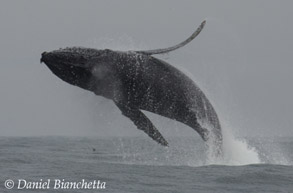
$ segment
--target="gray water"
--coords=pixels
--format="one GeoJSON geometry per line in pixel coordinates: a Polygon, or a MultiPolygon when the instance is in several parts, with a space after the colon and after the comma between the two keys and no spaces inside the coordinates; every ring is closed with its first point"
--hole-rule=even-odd
{"type": "Polygon", "coordinates": [[[130,192],[158,192],[162,193],[179,192],[277,192],[293,192],[293,138],[260,138],[238,139],[226,136],[226,142],[224,146],[224,157],[220,159],[209,155],[209,148],[200,140],[187,137],[176,137],[169,139],[170,148],[162,147],[146,137],[103,138],[85,137],[0,137],[0,167],[1,179],[0,192],[111,192],[115,193],[130,192]],[[87,181],[99,180],[106,183],[106,189],[74,190],[53,190],[50,184],[50,189],[38,190],[34,189],[16,190],[16,188],[9,190],[4,187],[4,183],[8,178],[17,183],[18,178],[28,181],[63,179],[67,181],[79,181],[83,179],[87,181]]]}

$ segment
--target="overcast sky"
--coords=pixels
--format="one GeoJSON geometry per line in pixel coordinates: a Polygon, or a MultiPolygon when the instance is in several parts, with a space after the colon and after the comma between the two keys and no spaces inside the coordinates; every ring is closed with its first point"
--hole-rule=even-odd
{"type": "MultiPolygon", "coordinates": [[[[69,46],[78,46],[126,50],[163,48],[174,45],[185,39],[195,30],[202,20],[206,19],[207,23],[203,31],[193,42],[178,50],[160,57],[189,75],[208,96],[219,115],[222,124],[238,135],[243,136],[249,135],[292,136],[293,114],[293,77],[292,52],[293,44],[292,1],[259,0],[235,1],[155,0],[141,1],[135,0],[111,1],[107,0],[92,1],[54,0],[41,1],[37,0],[23,1],[1,0],[0,5],[0,97],[0,135],[94,135],[98,136],[109,135],[144,135],[128,119],[123,116],[111,101],[65,83],[52,74],[47,67],[39,62],[42,52],[69,46]]],[[[186,127],[176,122],[148,113],[155,125],[165,135],[194,132],[191,128],[186,127]]]]}

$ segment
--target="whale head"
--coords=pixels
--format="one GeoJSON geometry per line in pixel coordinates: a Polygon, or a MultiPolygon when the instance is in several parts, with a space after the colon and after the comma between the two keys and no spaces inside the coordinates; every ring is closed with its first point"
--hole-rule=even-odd
{"type": "Polygon", "coordinates": [[[43,62],[47,65],[52,65],[58,67],[67,66],[71,66],[84,68],[88,68],[92,66],[93,65],[93,61],[97,60],[102,56],[105,51],[104,50],[100,50],[89,48],[75,47],[71,47],[73,48],[68,48],[56,50],[49,52],[44,52],[42,53],[41,62],[43,62]]]}
{"type": "Polygon", "coordinates": [[[73,48],[68,48],[56,50],[49,52],[43,52],[40,61],[45,63],[52,72],[57,76],[63,80],[68,83],[88,90],[92,90],[94,86],[92,79],[92,72],[93,66],[98,64],[103,59],[101,59],[105,54],[105,50],[99,50],[90,48],[72,47],[73,48]]]}
{"type": "Polygon", "coordinates": [[[120,83],[116,81],[117,79],[114,72],[111,67],[111,60],[115,55],[113,51],[107,49],[103,50],[99,50],[90,48],[72,47],[74,48],[68,48],[56,50],[49,52],[42,52],[41,63],[44,62],[51,71],[58,77],[64,81],[70,84],[93,92],[98,95],[101,95],[107,98],[112,98],[114,95],[114,91],[119,87],[120,83]]]}

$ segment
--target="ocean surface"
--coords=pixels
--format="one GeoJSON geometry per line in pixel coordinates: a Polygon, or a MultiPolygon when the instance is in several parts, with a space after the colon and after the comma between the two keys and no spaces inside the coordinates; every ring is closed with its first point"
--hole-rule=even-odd
{"type": "Polygon", "coordinates": [[[240,192],[251,193],[270,192],[274,193],[279,192],[293,193],[293,138],[287,137],[263,138],[226,138],[224,146],[224,157],[216,158],[209,153],[209,147],[199,140],[187,137],[175,137],[168,139],[170,147],[162,147],[146,137],[110,137],[106,138],[90,137],[0,137],[0,169],[1,179],[0,192],[99,192],[126,193],[130,192],[141,193],[201,193],[240,192]],[[105,182],[105,189],[53,189],[53,183],[56,178],[65,182],[79,182],[83,180],[90,182],[95,181],[105,182]],[[51,180],[49,189],[27,189],[17,190],[19,178],[27,181],[25,183],[51,180]],[[13,189],[6,189],[4,182],[9,179],[15,182],[13,189]]]}

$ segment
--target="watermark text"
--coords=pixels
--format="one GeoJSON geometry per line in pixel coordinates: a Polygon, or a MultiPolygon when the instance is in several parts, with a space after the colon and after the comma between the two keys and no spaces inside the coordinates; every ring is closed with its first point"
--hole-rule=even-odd
{"type": "Polygon", "coordinates": [[[79,181],[70,181],[63,179],[44,179],[46,180],[41,179],[36,181],[31,181],[23,179],[13,180],[9,179],[4,182],[5,189],[16,189],[20,190],[31,189],[43,190],[48,189],[60,190],[64,190],[69,189],[67,190],[73,189],[88,190],[86,189],[97,190],[101,190],[106,189],[106,182],[99,180],[91,180],[91,181],[83,179],[79,181]]]}

